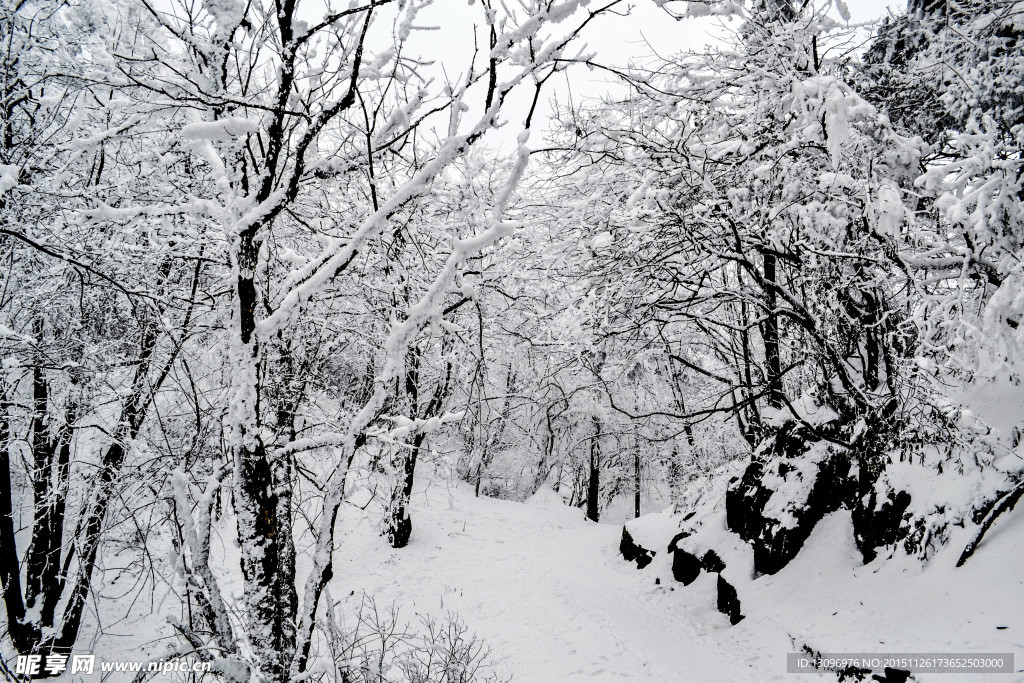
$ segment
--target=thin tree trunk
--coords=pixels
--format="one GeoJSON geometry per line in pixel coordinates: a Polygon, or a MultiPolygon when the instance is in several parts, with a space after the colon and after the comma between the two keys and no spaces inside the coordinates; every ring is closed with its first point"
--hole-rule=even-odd
{"type": "Polygon", "coordinates": [[[641,515],[641,461],[638,448],[634,453],[634,516],[638,519],[641,515]]]}
{"type": "MultiPolygon", "coordinates": [[[[766,307],[767,311],[762,327],[762,336],[765,350],[766,364],[767,400],[769,405],[774,408],[781,408],[783,404],[783,392],[780,347],[779,321],[777,313],[777,298],[774,289],[769,287],[765,291],[766,307]]],[[[766,281],[773,284],[776,282],[776,255],[765,251],[763,255],[763,274],[766,281]]]]}
{"type": "Polygon", "coordinates": [[[586,516],[594,522],[599,521],[600,461],[600,448],[601,426],[600,419],[594,415],[592,419],[595,431],[594,437],[591,442],[586,516]]]}
{"type": "Polygon", "coordinates": [[[415,469],[419,452],[427,433],[421,432],[415,435],[411,444],[411,450],[403,460],[403,467],[401,475],[392,494],[392,502],[385,534],[390,545],[394,548],[404,548],[410,540],[412,529],[412,521],[408,509],[414,484],[415,469]]]}
{"type": "MultiPolygon", "coordinates": [[[[748,304],[742,291],[739,302],[740,314],[740,322],[737,332],[740,338],[740,344],[742,356],[742,373],[740,381],[743,385],[743,399],[747,400],[754,391],[752,368],[753,362],[748,328],[750,321],[748,304]]],[[[760,414],[755,401],[749,401],[745,409],[736,410],[736,414],[739,430],[749,445],[754,446],[759,442],[763,431],[760,414]],[[745,411],[746,419],[742,416],[745,411]]],[[[741,290],[743,286],[743,279],[742,272],[737,272],[738,283],[741,290]]],[[[741,248],[738,243],[737,248],[741,248]]]]}
{"type": "MultiPolygon", "coordinates": [[[[427,432],[417,432],[413,438],[410,450],[403,459],[402,474],[392,494],[390,513],[385,534],[392,548],[401,548],[407,546],[412,530],[412,521],[408,510],[414,485],[415,470],[419,454],[427,436],[427,432]]],[[[446,373],[444,379],[438,383],[430,399],[421,413],[413,412],[423,420],[438,416],[449,390],[453,366],[450,360],[446,363],[446,373]]],[[[414,410],[418,410],[419,396],[419,367],[420,351],[417,346],[409,350],[409,368],[411,372],[407,372],[407,382],[406,391],[410,398],[414,410]]],[[[442,356],[446,356],[451,346],[446,340],[442,345],[442,356]]],[[[479,481],[477,487],[479,492],[479,481]]]]}
{"type": "Polygon", "coordinates": [[[864,375],[866,389],[870,391],[876,390],[880,386],[881,347],[881,330],[879,326],[880,318],[880,304],[874,293],[866,291],[862,293],[866,301],[867,313],[865,323],[865,329],[866,365],[864,375]]]}

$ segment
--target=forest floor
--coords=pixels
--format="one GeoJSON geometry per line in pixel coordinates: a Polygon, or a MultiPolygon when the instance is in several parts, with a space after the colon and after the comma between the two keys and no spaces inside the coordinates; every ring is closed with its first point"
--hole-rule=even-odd
{"type": "Polygon", "coordinates": [[[354,614],[364,593],[374,596],[378,606],[398,606],[405,621],[453,613],[491,646],[495,672],[521,683],[567,683],[578,681],[663,683],[751,681],[836,681],[831,674],[786,674],[786,654],[807,643],[821,652],[971,652],[1016,652],[1015,674],[917,674],[916,681],[990,681],[1020,683],[1024,666],[1024,509],[999,522],[975,557],[963,569],[953,570],[960,537],[923,568],[909,557],[863,565],[851,538],[849,513],[835,513],[819,523],[801,555],[778,575],[757,579],[739,589],[746,619],[735,627],[715,609],[715,580],[705,573],[687,588],[673,582],[665,555],[643,572],[618,554],[621,525],[590,523],[577,508],[568,508],[548,489],[524,503],[474,497],[471,487],[433,482],[421,486],[412,502],[413,534],[409,547],[393,551],[378,534],[369,515],[350,505],[340,521],[338,533],[342,551],[335,564],[334,599],[343,590],[354,614]]]}

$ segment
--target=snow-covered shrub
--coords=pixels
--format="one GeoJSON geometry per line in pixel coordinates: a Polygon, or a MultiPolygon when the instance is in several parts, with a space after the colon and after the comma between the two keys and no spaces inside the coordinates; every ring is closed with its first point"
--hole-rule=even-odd
{"type": "Polygon", "coordinates": [[[509,681],[495,672],[491,648],[471,632],[454,613],[441,618],[423,615],[414,623],[404,622],[395,606],[380,608],[372,596],[364,595],[356,613],[349,616],[338,606],[325,621],[326,658],[315,667],[319,680],[334,683],[496,683],[509,681]]]}

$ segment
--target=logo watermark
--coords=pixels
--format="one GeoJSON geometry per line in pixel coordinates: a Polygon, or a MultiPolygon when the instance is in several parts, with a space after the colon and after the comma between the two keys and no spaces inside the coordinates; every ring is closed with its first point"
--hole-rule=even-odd
{"type": "Polygon", "coordinates": [[[120,672],[138,673],[143,671],[163,675],[169,675],[173,673],[207,673],[211,671],[211,663],[191,660],[183,658],[157,660],[148,662],[125,660],[102,661],[92,654],[75,654],[71,655],[59,654],[35,655],[19,655],[16,661],[15,674],[29,676],[69,674],[86,674],[120,672]]]}

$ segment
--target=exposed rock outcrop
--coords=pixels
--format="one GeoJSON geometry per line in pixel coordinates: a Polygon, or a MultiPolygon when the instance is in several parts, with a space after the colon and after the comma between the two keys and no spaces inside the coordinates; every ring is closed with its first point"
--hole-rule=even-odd
{"type": "Polygon", "coordinates": [[[625,560],[629,562],[636,562],[638,569],[642,569],[649,565],[657,552],[642,547],[636,543],[626,527],[624,525],[620,543],[619,550],[625,560]]]}
{"type": "Polygon", "coordinates": [[[736,625],[746,617],[741,612],[741,604],[736,589],[719,574],[717,581],[717,607],[718,611],[728,616],[732,625],[736,625]]]}
{"type": "Polygon", "coordinates": [[[879,548],[899,542],[908,534],[905,515],[911,501],[910,493],[890,489],[880,495],[877,469],[860,466],[858,453],[826,441],[799,425],[791,423],[784,427],[760,450],[741,476],[732,482],[726,495],[727,524],[729,528],[753,546],[756,574],[775,574],[795,558],[817,523],[827,514],[844,508],[852,511],[856,543],[866,562],[873,560],[879,548]]]}

